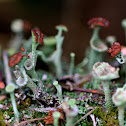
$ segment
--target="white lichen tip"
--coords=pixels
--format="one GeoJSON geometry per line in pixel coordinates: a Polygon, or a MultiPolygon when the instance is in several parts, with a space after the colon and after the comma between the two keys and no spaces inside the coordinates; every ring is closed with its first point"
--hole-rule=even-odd
{"type": "Polygon", "coordinates": [[[117,106],[118,106],[122,105],[126,103],[126,90],[123,89],[125,88],[118,88],[115,93],[112,97],[113,103],[117,106]]]}
{"type": "Polygon", "coordinates": [[[15,89],[15,85],[14,84],[11,84],[7,85],[5,89],[6,91],[6,92],[10,93],[14,91],[15,89]]]}
{"type": "Polygon", "coordinates": [[[11,24],[11,30],[16,33],[16,32],[19,33],[17,32],[22,32],[23,30],[24,23],[22,19],[18,19],[14,20],[11,24]]]}
{"type": "Polygon", "coordinates": [[[73,53],[70,53],[71,58],[72,57],[75,57],[75,53],[71,52],[73,53]]]}
{"type": "Polygon", "coordinates": [[[110,44],[114,44],[112,43],[116,41],[116,37],[114,36],[107,36],[106,39],[106,41],[110,43],[110,44]]]}
{"type": "Polygon", "coordinates": [[[53,117],[56,118],[60,118],[61,115],[60,112],[56,111],[54,112],[53,113],[53,117]]]}
{"type": "Polygon", "coordinates": [[[122,27],[126,28],[126,19],[123,19],[121,23],[122,27]]]}
{"type": "Polygon", "coordinates": [[[55,86],[59,85],[58,84],[58,81],[54,81],[53,84],[55,86]]]}

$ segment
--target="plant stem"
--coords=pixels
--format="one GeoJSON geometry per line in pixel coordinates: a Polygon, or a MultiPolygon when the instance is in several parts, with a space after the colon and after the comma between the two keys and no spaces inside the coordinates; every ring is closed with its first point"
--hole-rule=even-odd
{"type": "Polygon", "coordinates": [[[93,34],[90,41],[91,51],[89,57],[89,59],[88,70],[91,71],[93,66],[97,61],[101,61],[102,60],[102,56],[101,52],[99,52],[95,49],[92,48],[92,43],[94,46],[98,46],[100,42],[99,33],[100,27],[96,27],[98,28],[94,28],[93,33],[93,34]]]}
{"type": "Polygon", "coordinates": [[[60,118],[54,118],[54,126],[58,126],[58,119],[60,118]]]}
{"type": "Polygon", "coordinates": [[[32,91],[35,96],[36,96],[37,92],[37,86],[29,76],[28,75],[28,80],[27,87],[29,87],[32,91]]]}
{"type": "Polygon", "coordinates": [[[76,54],[72,53],[69,55],[71,56],[71,60],[69,70],[69,75],[71,75],[72,77],[74,70],[74,65],[75,59],[75,55],[76,54]]]}
{"type": "Polygon", "coordinates": [[[57,43],[56,48],[55,59],[53,60],[54,62],[54,64],[56,68],[56,75],[57,77],[61,77],[62,75],[62,68],[61,61],[62,49],[62,45],[64,38],[65,37],[62,37],[56,36],[56,39],[57,43]]]}
{"type": "Polygon", "coordinates": [[[70,116],[65,117],[67,118],[66,121],[66,126],[74,126],[74,120],[75,116],[74,118],[70,116]]]}
{"type": "MultiPolygon", "coordinates": [[[[12,82],[12,78],[10,70],[8,64],[8,60],[7,53],[4,49],[3,55],[4,63],[6,77],[6,81],[7,85],[11,84],[12,82]]],[[[15,99],[14,92],[11,92],[10,95],[13,108],[16,120],[15,119],[15,123],[17,121],[18,123],[19,119],[19,114],[17,108],[15,99]]]]}
{"type": "Polygon", "coordinates": [[[53,84],[56,88],[57,90],[57,94],[59,99],[62,100],[62,88],[58,83],[58,81],[54,81],[53,84]]]}
{"type": "Polygon", "coordinates": [[[56,77],[58,77],[58,78],[62,76],[62,69],[61,60],[60,56],[57,56],[57,57],[54,62],[54,63],[56,70],[56,77]]]}
{"type": "Polygon", "coordinates": [[[35,42],[33,42],[32,45],[32,58],[33,68],[35,69],[37,57],[37,54],[36,49],[39,44],[35,42]]]}
{"type": "Polygon", "coordinates": [[[14,92],[11,92],[10,95],[13,108],[15,117],[18,122],[19,120],[19,114],[17,108],[17,107],[15,99],[14,92]]]}
{"type": "Polygon", "coordinates": [[[120,126],[124,126],[124,105],[120,105],[119,107],[118,105],[118,116],[119,124],[120,126]]]}
{"type": "Polygon", "coordinates": [[[77,69],[81,69],[83,67],[88,63],[88,59],[86,58],[84,58],[81,63],[76,66],[76,72],[77,70],[77,69]]]}
{"type": "Polygon", "coordinates": [[[37,51],[38,56],[40,56],[41,60],[45,62],[46,63],[48,63],[48,60],[44,53],[41,51],[37,51]]]}
{"type": "Polygon", "coordinates": [[[38,76],[35,70],[33,69],[29,71],[27,71],[28,74],[32,79],[33,80],[37,82],[38,80],[38,76]]]}
{"type": "Polygon", "coordinates": [[[99,33],[100,27],[95,28],[93,30],[93,34],[91,38],[91,40],[99,40],[100,38],[99,37],[99,33]]]}
{"type": "Polygon", "coordinates": [[[110,110],[112,107],[112,103],[110,91],[109,87],[110,83],[110,81],[102,81],[102,85],[104,89],[105,97],[105,103],[106,109],[110,110]]]}
{"type": "Polygon", "coordinates": [[[62,33],[62,29],[59,29],[57,35],[55,36],[60,37],[61,37],[62,33]]]}

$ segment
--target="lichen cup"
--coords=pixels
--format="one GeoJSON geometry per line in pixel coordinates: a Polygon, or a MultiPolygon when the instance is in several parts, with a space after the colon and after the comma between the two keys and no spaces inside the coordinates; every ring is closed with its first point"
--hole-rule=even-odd
{"type": "Polygon", "coordinates": [[[106,52],[108,49],[107,45],[105,44],[103,40],[101,40],[99,36],[99,32],[102,27],[108,27],[109,25],[109,21],[104,18],[100,17],[96,17],[91,19],[88,21],[88,23],[89,27],[93,29],[93,33],[91,38],[90,41],[91,53],[90,51],[89,57],[88,70],[91,71],[92,67],[94,64],[95,63],[99,61],[102,61],[103,60],[103,56],[104,52],[106,52]]]}
{"type": "Polygon", "coordinates": [[[101,81],[102,85],[104,89],[105,97],[105,105],[107,110],[108,108],[108,110],[112,108],[112,103],[110,91],[110,86],[111,80],[118,78],[119,78],[119,68],[112,67],[112,66],[105,62],[98,62],[94,64],[93,69],[93,76],[101,81]]]}

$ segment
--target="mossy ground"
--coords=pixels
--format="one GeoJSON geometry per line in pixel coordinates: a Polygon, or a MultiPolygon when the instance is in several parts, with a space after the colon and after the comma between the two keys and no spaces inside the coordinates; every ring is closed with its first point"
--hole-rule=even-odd
{"type": "MultiPolygon", "coordinates": [[[[64,91],[63,94],[63,98],[67,97],[76,99],[76,103],[79,109],[79,115],[76,117],[75,122],[91,110],[92,108],[97,107],[93,113],[96,119],[97,123],[98,126],[118,126],[118,118],[117,120],[118,111],[116,107],[114,107],[111,111],[111,112],[106,111],[104,105],[104,96],[101,96],[96,94],[88,93],[72,92],[68,91],[64,91]]],[[[48,112],[44,112],[34,111],[29,108],[40,108],[40,106],[39,102],[41,102],[42,101],[37,102],[30,97],[26,95],[26,98],[23,100],[16,98],[17,104],[18,109],[20,114],[20,121],[23,121],[36,118],[43,118],[47,116],[48,114],[48,112]]],[[[7,98],[1,101],[0,102],[4,107],[0,109],[0,126],[5,126],[4,120],[5,121],[6,119],[6,123],[8,120],[8,125],[13,125],[14,121],[14,115],[13,110],[10,99],[8,96],[7,98]],[[9,124],[9,120],[11,120],[10,122],[9,124]],[[9,117],[6,117],[7,116],[9,117]]],[[[87,116],[86,118],[81,121],[76,125],[80,126],[89,126],[93,125],[93,122],[90,116],[87,116]]],[[[41,121],[39,121],[31,122],[30,125],[31,126],[35,124],[37,125],[35,126],[39,126],[39,123],[45,124],[43,120],[41,121]]],[[[66,119],[64,118],[61,126],[64,126],[66,122],[66,119]]],[[[126,116],[126,113],[125,114],[126,116]]]]}

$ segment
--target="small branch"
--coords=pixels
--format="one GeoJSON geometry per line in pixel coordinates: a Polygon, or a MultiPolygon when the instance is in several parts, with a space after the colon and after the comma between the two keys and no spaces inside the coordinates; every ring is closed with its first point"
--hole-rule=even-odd
{"type": "Polygon", "coordinates": [[[75,125],[80,122],[80,121],[84,119],[94,111],[97,107],[96,107],[93,109],[85,115],[80,118],[74,125],[75,125]]]}
{"type": "Polygon", "coordinates": [[[48,107],[46,108],[30,108],[30,110],[34,111],[43,112],[56,111],[56,108],[48,107]]]}
{"type": "MultiPolygon", "coordinates": [[[[104,93],[105,92],[96,90],[84,89],[75,87],[75,88],[72,89],[75,91],[83,92],[96,94],[104,95],[104,93]]],[[[69,90],[69,87],[67,86],[62,86],[62,88],[69,90]]]]}
{"type": "Polygon", "coordinates": [[[35,118],[37,119],[33,119],[25,121],[24,121],[18,124],[18,126],[24,125],[24,124],[36,121],[43,120],[45,119],[43,118],[35,118]]]}

